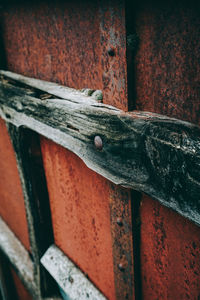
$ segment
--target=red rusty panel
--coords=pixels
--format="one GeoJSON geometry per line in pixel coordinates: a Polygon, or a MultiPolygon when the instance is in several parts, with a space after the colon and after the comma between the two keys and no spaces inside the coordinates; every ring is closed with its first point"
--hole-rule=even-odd
{"type": "Polygon", "coordinates": [[[200,90],[199,86],[200,70],[200,38],[200,7],[193,3],[184,5],[182,0],[179,4],[177,1],[172,4],[155,3],[147,4],[139,8],[136,17],[136,26],[140,41],[139,48],[136,58],[136,90],[137,94],[136,105],[137,109],[161,113],[171,117],[175,117],[195,123],[199,124],[200,112],[200,90]]]}
{"type": "Polygon", "coordinates": [[[27,223],[24,202],[23,194],[17,167],[16,160],[12,145],[4,121],[0,118],[0,175],[0,214],[10,228],[16,235],[21,241],[28,251],[30,248],[27,223]]]}
{"type": "Polygon", "coordinates": [[[112,247],[109,199],[110,195],[109,186],[109,182],[94,172],[88,169],[84,163],[75,155],[50,141],[41,137],[41,143],[45,170],[46,174],[49,193],[55,242],[59,248],[63,250],[89,277],[104,294],[110,299],[115,299],[112,247]]]}
{"type": "Polygon", "coordinates": [[[94,89],[99,89],[103,90],[104,102],[115,105],[121,108],[127,109],[126,72],[126,47],[124,1],[115,0],[111,3],[105,0],[100,3],[95,1],[72,1],[58,1],[54,3],[42,1],[39,3],[30,3],[24,1],[11,4],[4,8],[4,15],[2,27],[7,60],[7,65],[9,70],[29,76],[60,83],[65,85],[79,89],[87,87],[94,89]],[[114,48],[114,56],[108,54],[108,49],[114,48]]]}
{"type": "Polygon", "coordinates": [[[198,227],[171,210],[162,206],[154,200],[144,196],[141,205],[141,214],[142,218],[141,227],[141,256],[142,270],[143,299],[174,299],[178,300],[185,299],[199,299],[200,293],[200,230],[198,227]]]}
{"type": "Polygon", "coordinates": [[[16,291],[16,293],[18,297],[18,299],[12,299],[15,300],[32,300],[32,298],[24,286],[14,270],[11,267],[11,272],[13,279],[16,291]]]}
{"type": "MultiPolygon", "coordinates": [[[[4,42],[6,52],[8,69],[21,74],[55,82],[79,89],[86,87],[103,90],[104,103],[112,104],[124,110],[128,110],[127,91],[126,37],[124,0],[104,1],[97,2],[90,0],[86,1],[74,0],[68,1],[57,1],[56,4],[50,1],[41,1],[35,4],[23,1],[4,7],[2,23],[4,42]]],[[[83,163],[76,157],[60,147],[42,138],[43,157],[45,164],[52,210],[53,223],[56,242],[90,277],[109,299],[115,299],[114,272],[112,252],[116,250],[112,248],[110,221],[109,196],[112,192],[106,180],[87,169],[83,163]],[[73,218],[67,210],[67,204],[73,209],[73,218]],[[71,169],[75,174],[72,178],[71,169]],[[81,212],[83,207],[85,215],[81,212]],[[68,221],[65,216],[70,216],[68,221]],[[70,243],[66,243],[69,237],[70,243]]],[[[115,281],[115,285],[118,289],[117,295],[121,293],[118,281],[123,276],[123,272],[115,281]]],[[[119,201],[124,198],[117,187],[116,192],[119,196],[119,201]]],[[[126,285],[126,278],[123,279],[126,285]]],[[[122,283],[121,288],[125,287],[122,283]]]]}
{"type": "MultiPolygon", "coordinates": [[[[200,67],[199,63],[200,55],[200,42],[199,38],[200,26],[199,9],[193,5],[174,2],[174,4],[153,2],[150,6],[143,0],[143,5],[137,6],[136,21],[137,32],[140,40],[139,49],[136,58],[136,88],[137,94],[136,105],[138,109],[160,113],[199,124],[200,119],[200,92],[199,85],[200,67]]],[[[145,196],[142,200],[141,212],[141,263],[142,287],[143,299],[198,299],[200,294],[200,245],[199,241],[200,229],[182,217],[145,196]]]]}

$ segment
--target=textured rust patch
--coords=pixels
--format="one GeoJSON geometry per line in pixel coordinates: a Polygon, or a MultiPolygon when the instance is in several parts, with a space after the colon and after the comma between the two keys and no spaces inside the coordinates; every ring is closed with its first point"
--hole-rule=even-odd
{"type": "Polygon", "coordinates": [[[111,221],[111,227],[113,248],[114,270],[115,274],[116,296],[117,299],[134,299],[134,288],[133,263],[133,254],[132,228],[131,207],[131,199],[130,190],[124,188],[124,189],[113,184],[110,184],[110,199],[111,221]]]}
{"type": "Polygon", "coordinates": [[[4,7],[4,17],[2,22],[2,26],[7,59],[7,66],[9,70],[29,76],[60,83],[68,86],[81,89],[87,87],[103,91],[104,102],[115,105],[121,108],[127,109],[126,76],[126,47],[124,5],[120,0],[95,2],[93,1],[71,1],[66,2],[62,1],[57,1],[56,6],[51,2],[43,1],[39,3],[13,3],[4,7]],[[115,55],[112,57],[107,53],[110,47],[114,47],[115,55]]]}
{"type": "Polygon", "coordinates": [[[153,3],[149,4],[143,1],[143,5],[139,6],[136,15],[136,28],[140,39],[139,48],[136,57],[136,91],[137,95],[136,100],[136,105],[137,109],[160,113],[198,124],[200,116],[200,91],[199,87],[200,67],[199,61],[200,59],[200,42],[199,38],[200,34],[200,8],[199,4],[191,3],[180,1],[172,3],[153,3]]]}
{"type": "Polygon", "coordinates": [[[15,155],[13,149],[7,130],[6,126],[3,120],[0,120],[0,175],[0,214],[10,228],[16,235],[27,249],[30,250],[30,246],[28,234],[28,230],[25,210],[23,194],[20,180],[17,167],[15,155]]]}
{"type": "Polygon", "coordinates": [[[200,283],[199,279],[200,273],[200,251],[199,228],[174,212],[164,207],[144,195],[141,205],[141,214],[142,218],[141,229],[141,253],[142,273],[143,299],[198,299],[200,294],[200,283]]]}

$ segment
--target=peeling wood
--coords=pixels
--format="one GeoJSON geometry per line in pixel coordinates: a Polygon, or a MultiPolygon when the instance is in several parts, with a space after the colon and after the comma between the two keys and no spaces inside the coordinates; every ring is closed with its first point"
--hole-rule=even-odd
{"type": "Polygon", "coordinates": [[[34,266],[28,252],[21,243],[15,236],[11,230],[8,227],[1,217],[0,218],[0,249],[7,258],[16,271],[19,277],[30,292],[37,297],[36,287],[34,283],[34,266]]]}
{"type": "MultiPolygon", "coordinates": [[[[190,123],[147,112],[136,112],[126,113],[111,106],[104,105],[100,103],[83,102],[63,99],[51,99],[43,100],[29,96],[21,87],[1,81],[0,86],[0,114],[3,119],[18,127],[23,126],[27,127],[50,139],[77,154],[86,164],[90,168],[116,184],[131,188],[145,193],[158,200],[164,205],[173,209],[182,215],[200,225],[200,183],[199,179],[200,167],[200,128],[190,123]],[[103,142],[102,150],[95,149],[94,142],[95,136],[100,136],[103,142]]],[[[45,82],[41,81],[40,85],[46,86],[45,82]]],[[[45,87],[45,92],[49,93],[49,89],[45,87]]]]}
{"type": "Polygon", "coordinates": [[[48,249],[42,258],[41,261],[42,264],[53,277],[70,299],[75,300],[106,300],[106,299],[97,289],[87,278],[73,263],[59,248],[52,244],[48,249]]]}

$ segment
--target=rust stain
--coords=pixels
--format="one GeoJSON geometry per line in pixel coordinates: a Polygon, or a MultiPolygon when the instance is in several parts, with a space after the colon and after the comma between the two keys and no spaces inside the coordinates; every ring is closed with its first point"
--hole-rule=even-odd
{"type": "Polygon", "coordinates": [[[196,226],[176,213],[162,206],[158,203],[144,195],[141,205],[141,214],[142,218],[141,229],[141,265],[143,293],[143,299],[198,299],[200,292],[200,283],[199,279],[200,273],[200,248],[199,233],[200,229],[196,226]]]}
{"type": "Polygon", "coordinates": [[[14,152],[7,130],[5,123],[1,118],[0,121],[0,174],[1,172],[0,181],[0,214],[10,228],[16,235],[28,251],[30,250],[30,246],[28,234],[28,229],[25,210],[24,199],[19,176],[17,168],[16,160],[14,152]]]}
{"type": "Polygon", "coordinates": [[[140,38],[139,48],[136,57],[136,106],[138,110],[143,110],[161,113],[170,117],[174,117],[194,123],[199,124],[200,114],[200,91],[199,87],[200,67],[200,53],[199,49],[200,45],[199,39],[200,33],[200,9],[199,5],[183,4],[181,0],[173,4],[159,3],[149,5],[144,1],[143,6],[139,7],[136,16],[136,22],[137,32],[140,38]]]}

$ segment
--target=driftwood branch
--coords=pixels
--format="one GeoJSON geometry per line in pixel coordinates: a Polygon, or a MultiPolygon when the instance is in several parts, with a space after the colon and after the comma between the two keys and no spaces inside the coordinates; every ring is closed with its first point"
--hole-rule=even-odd
{"type": "Polygon", "coordinates": [[[96,102],[90,97],[82,96],[77,91],[77,100],[70,96],[70,90],[59,99],[55,99],[55,90],[60,88],[52,83],[49,89],[49,83],[37,80],[38,85],[31,79],[8,72],[1,72],[4,76],[0,83],[0,117],[18,127],[23,126],[31,129],[61,145],[77,154],[86,164],[90,168],[116,184],[132,188],[145,193],[160,201],[164,205],[173,209],[182,215],[200,225],[200,128],[192,124],[160,115],[146,112],[134,112],[126,113],[113,107],[96,102]],[[94,140],[97,135],[102,139],[102,146],[95,147],[94,140]],[[49,99],[43,100],[41,91],[49,93],[49,99]],[[9,81],[11,77],[15,82],[9,81]]]}

